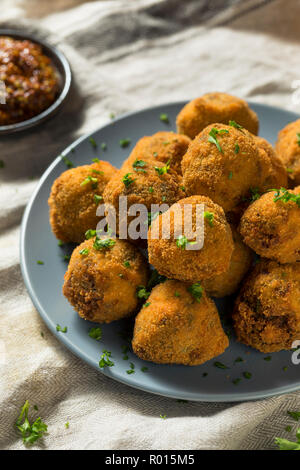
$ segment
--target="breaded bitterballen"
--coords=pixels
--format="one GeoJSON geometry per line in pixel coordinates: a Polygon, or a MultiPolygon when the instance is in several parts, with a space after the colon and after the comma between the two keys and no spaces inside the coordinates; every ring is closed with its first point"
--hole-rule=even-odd
{"type": "Polygon", "coordinates": [[[270,189],[278,189],[282,187],[286,188],[288,184],[288,178],[286,169],[281,158],[278,156],[273,147],[267,140],[261,137],[254,137],[260,152],[265,152],[270,160],[270,171],[265,180],[259,189],[262,193],[270,189]]]}
{"type": "Polygon", "coordinates": [[[151,136],[145,136],[139,140],[127,160],[123,163],[122,168],[126,168],[131,165],[136,161],[154,162],[159,161],[165,163],[169,163],[171,168],[181,175],[181,161],[183,156],[186,152],[191,141],[189,137],[171,132],[161,131],[163,132],[158,132],[151,136]]]}
{"type": "Polygon", "coordinates": [[[293,341],[299,340],[300,330],[300,264],[296,263],[282,265],[274,261],[262,259],[255,267],[244,284],[236,301],[233,317],[235,332],[239,341],[266,353],[278,351],[291,348],[293,341]]]}
{"type": "Polygon", "coordinates": [[[229,268],[225,273],[203,281],[201,283],[205,289],[208,295],[219,298],[233,294],[238,288],[242,280],[250,268],[253,260],[252,251],[244,244],[238,231],[232,226],[231,227],[234,244],[234,248],[230,262],[229,268]]]}
{"type": "Polygon", "coordinates": [[[270,160],[265,152],[260,152],[253,136],[245,129],[219,124],[213,124],[204,129],[192,142],[182,160],[183,182],[187,195],[200,194],[205,195],[224,208],[226,212],[231,210],[242,202],[245,198],[249,198],[252,189],[261,187],[270,172],[270,160]]]}
{"type": "MultiPolygon", "coordinates": [[[[171,205],[184,196],[180,184],[181,178],[176,172],[168,167],[168,165],[161,162],[146,162],[134,161],[132,165],[122,169],[110,180],[105,189],[103,196],[107,210],[107,218],[110,226],[112,224],[109,206],[114,208],[118,217],[117,232],[119,233],[118,227],[127,215],[127,224],[128,226],[134,217],[127,214],[133,204],[139,204],[144,205],[149,213],[151,213],[151,205],[171,205]],[[127,203],[128,211],[124,213],[120,210],[119,201],[119,197],[127,197],[127,203]]],[[[148,214],[146,214],[145,227],[147,234],[148,224],[147,226],[148,214]]]]}
{"type": "Polygon", "coordinates": [[[244,242],[258,254],[263,257],[272,259],[282,263],[292,263],[300,260],[300,232],[299,228],[300,224],[300,186],[291,191],[284,190],[276,191],[272,191],[264,194],[256,201],[251,204],[242,216],[239,229],[244,242]]]}
{"type": "Polygon", "coordinates": [[[149,261],[157,270],[161,274],[169,278],[194,282],[198,280],[207,279],[223,273],[228,270],[233,250],[233,242],[231,229],[225,217],[223,209],[205,196],[193,196],[180,200],[167,211],[160,215],[153,221],[148,233],[148,245],[149,261]],[[204,243],[201,249],[198,244],[192,246],[196,233],[201,234],[202,226],[204,230],[204,243]],[[185,215],[191,207],[192,223],[185,226],[185,215]],[[204,204],[204,213],[197,217],[197,208],[204,204]]]}
{"type": "Polygon", "coordinates": [[[144,360],[165,364],[181,364],[193,366],[201,364],[223,353],[229,344],[228,338],[223,331],[215,304],[205,293],[198,284],[194,286],[173,280],[169,280],[156,286],[152,291],[145,305],[138,314],[135,320],[134,334],[132,344],[133,350],[137,356],[144,360]],[[196,298],[193,293],[197,293],[196,298]]]}
{"type": "Polygon", "coordinates": [[[148,269],[146,261],[135,246],[124,240],[105,238],[91,238],[80,245],[73,251],[64,280],[63,293],[68,300],[82,318],[94,322],[107,323],[127,317],[135,312],[139,304],[139,300],[137,296],[137,287],[146,286],[148,278],[148,269]]]}
{"type": "Polygon", "coordinates": [[[294,187],[300,184],[300,119],[296,121],[289,124],[279,132],[277,142],[275,147],[278,155],[282,160],[284,165],[287,169],[290,187],[294,187]]]}
{"type": "Polygon", "coordinates": [[[259,127],[259,121],[256,114],[249,106],[246,101],[228,94],[216,92],[214,93],[208,93],[202,96],[193,100],[183,107],[177,117],[177,125],[178,133],[184,134],[193,139],[206,127],[213,123],[217,123],[229,124],[230,119],[235,121],[252,133],[257,135],[259,127]]]}
{"type": "Polygon", "coordinates": [[[96,214],[97,206],[101,202],[104,189],[109,180],[116,174],[117,170],[109,163],[104,161],[100,161],[94,164],[81,166],[67,170],[58,177],[53,184],[48,202],[50,210],[50,223],[53,232],[58,239],[64,242],[68,242],[81,243],[85,238],[85,232],[89,229],[95,229],[100,219],[96,214]]]}

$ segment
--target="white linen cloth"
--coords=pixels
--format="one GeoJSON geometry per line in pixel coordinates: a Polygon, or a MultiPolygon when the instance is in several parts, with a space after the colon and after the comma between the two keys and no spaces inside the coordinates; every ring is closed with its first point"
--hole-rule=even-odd
{"type": "Polygon", "coordinates": [[[51,449],[274,449],[274,436],[291,437],[283,430],[288,423],[286,410],[300,410],[300,392],[254,402],[234,404],[183,403],[139,391],[113,381],[85,364],[67,351],[47,329],[30,301],[22,280],[19,263],[19,227],[24,208],[40,176],[54,158],[77,137],[108,122],[110,111],[118,114],[160,103],[193,98],[205,92],[218,90],[232,93],[242,97],[299,111],[292,84],[300,78],[299,45],[300,2],[293,0],[215,0],[121,0],[84,2],[79,0],[0,0],[0,27],[15,27],[31,31],[58,46],[70,60],[76,84],[72,99],[62,113],[34,131],[10,137],[0,137],[0,159],[6,163],[0,171],[0,293],[0,449],[22,449],[23,445],[13,426],[20,408],[26,399],[39,406],[39,414],[50,427],[42,446],[51,449]],[[69,420],[69,430],[63,425],[69,420]],[[167,415],[167,419],[161,419],[160,414],[167,415]]]}

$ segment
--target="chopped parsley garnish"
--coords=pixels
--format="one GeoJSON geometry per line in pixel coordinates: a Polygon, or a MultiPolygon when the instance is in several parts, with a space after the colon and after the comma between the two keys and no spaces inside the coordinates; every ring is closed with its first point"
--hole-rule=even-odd
{"type": "Polygon", "coordinates": [[[97,187],[98,183],[98,179],[90,175],[88,176],[81,182],[80,186],[83,186],[91,182],[92,184],[93,189],[95,189],[97,187]]]}
{"type": "Polygon", "coordinates": [[[228,176],[228,180],[229,178],[231,180],[233,176],[233,172],[231,171],[230,171],[228,176]]]}
{"type": "Polygon", "coordinates": [[[3,160],[0,160],[0,168],[4,168],[5,166],[5,164],[3,160]]]}
{"type": "Polygon", "coordinates": [[[127,268],[131,267],[130,266],[130,262],[128,261],[126,261],[122,264],[127,268]]]}
{"type": "Polygon", "coordinates": [[[291,432],[292,428],[293,427],[289,425],[285,427],[285,431],[287,432],[291,432]]]}
{"type": "Polygon", "coordinates": [[[89,250],[86,248],[85,248],[79,251],[80,256],[81,255],[88,255],[89,254],[89,250]]]}
{"type": "Polygon", "coordinates": [[[61,155],[61,158],[62,160],[68,168],[73,168],[74,166],[72,162],[65,156],[61,155]]]}
{"type": "Polygon", "coordinates": [[[294,202],[300,207],[300,194],[294,194],[290,192],[287,189],[283,188],[279,189],[281,190],[276,190],[276,192],[274,196],[274,202],[282,201],[284,203],[291,202],[289,201],[294,202]]]}
{"type": "Polygon", "coordinates": [[[102,337],[102,331],[100,327],[92,327],[89,331],[88,335],[93,339],[97,340],[95,341],[100,341],[102,337]]]}
{"type": "Polygon", "coordinates": [[[243,358],[239,357],[235,359],[234,363],[237,363],[244,362],[243,358]]]}
{"type": "Polygon", "coordinates": [[[95,150],[98,146],[94,138],[93,137],[89,137],[89,141],[91,145],[95,150]]]}
{"type": "Polygon", "coordinates": [[[167,114],[165,113],[161,113],[160,115],[160,119],[162,122],[169,123],[169,118],[167,114]]]}
{"type": "Polygon", "coordinates": [[[241,381],[243,379],[239,378],[235,378],[237,379],[232,380],[232,382],[234,385],[238,385],[241,381]]]}
{"type": "Polygon", "coordinates": [[[168,172],[170,168],[170,161],[169,161],[162,167],[158,167],[156,166],[154,167],[156,172],[160,175],[164,175],[164,174],[168,173],[168,172]]]}
{"type": "Polygon", "coordinates": [[[150,292],[148,292],[145,286],[138,286],[137,291],[137,296],[139,299],[143,299],[147,300],[150,295],[150,292]]]}
{"type": "Polygon", "coordinates": [[[184,193],[185,191],[185,187],[184,186],[180,186],[180,188],[184,193]]]}
{"type": "Polygon", "coordinates": [[[131,173],[127,173],[123,176],[122,181],[124,184],[126,188],[130,186],[134,181],[135,180],[130,177],[131,173]]]}
{"type": "Polygon", "coordinates": [[[300,412],[287,411],[287,414],[296,421],[299,421],[300,417],[300,412]]]}
{"type": "Polygon", "coordinates": [[[183,250],[185,250],[188,244],[189,245],[193,245],[197,243],[195,241],[193,242],[188,241],[185,235],[180,235],[176,241],[176,243],[177,247],[183,250]]]}
{"type": "Polygon", "coordinates": [[[181,295],[179,292],[175,291],[174,296],[178,298],[182,296],[181,295]]]}
{"type": "Polygon", "coordinates": [[[252,373],[246,371],[244,372],[243,373],[244,378],[249,379],[253,378],[252,377],[252,373]]]}
{"type": "Polygon", "coordinates": [[[261,195],[258,189],[259,188],[250,188],[250,190],[251,196],[250,201],[253,202],[259,199],[261,195]]]}
{"type": "Polygon", "coordinates": [[[219,130],[219,129],[213,127],[209,133],[208,143],[209,142],[215,145],[217,145],[216,146],[220,153],[223,153],[223,151],[217,138],[218,135],[228,134],[229,132],[228,130],[224,129],[219,130]]]}
{"type": "Polygon", "coordinates": [[[95,235],[96,237],[97,232],[96,230],[90,229],[85,232],[85,237],[87,240],[94,237],[95,235]]]}
{"type": "Polygon", "coordinates": [[[229,369],[229,367],[218,361],[216,361],[215,363],[214,361],[214,366],[221,369],[229,369]]]}
{"type": "Polygon", "coordinates": [[[101,142],[101,148],[104,152],[107,148],[107,145],[104,141],[102,144],[101,142]]]}
{"type": "Polygon", "coordinates": [[[106,350],[103,350],[103,352],[100,358],[99,365],[100,368],[110,367],[114,366],[114,362],[113,362],[110,360],[111,354],[112,353],[106,350]]]}
{"type": "Polygon", "coordinates": [[[143,308],[146,308],[150,306],[152,304],[150,302],[146,302],[143,306],[143,308]]]}
{"type": "Polygon", "coordinates": [[[272,359],[272,357],[270,356],[266,356],[268,357],[264,357],[264,359],[266,362],[270,362],[272,359]]]}
{"type": "Polygon", "coordinates": [[[134,170],[134,171],[138,172],[142,172],[146,173],[146,170],[143,168],[147,166],[147,163],[145,161],[136,159],[132,166],[133,166],[134,170]]]}
{"type": "Polygon", "coordinates": [[[94,249],[99,250],[111,248],[116,244],[116,240],[115,240],[111,238],[103,238],[103,239],[96,237],[96,239],[93,245],[94,249]]]}
{"type": "Polygon", "coordinates": [[[131,141],[131,139],[127,138],[123,139],[121,139],[120,142],[119,141],[121,147],[124,148],[128,147],[130,145],[131,141]]]}
{"type": "Polygon", "coordinates": [[[68,333],[67,332],[68,329],[66,325],[63,329],[58,323],[56,326],[56,331],[64,333],[68,333]]]}
{"type": "Polygon", "coordinates": [[[58,242],[58,246],[60,247],[64,246],[64,242],[60,240],[58,242]]]}
{"type": "Polygon", "coordinates": [[[130,363],[130,369],[126,371],[128,373],[126,374],[131,374],[135,372],[135,367],[133,363],[130,363]]]}
{"type": "Polygon", "coordinates": [[[156,157],[158,156],[158,152],[153,152],[153,156],[156,157]]]}
{"type": "Polygon", "coordinates": [[[65,428],[68,429],[69,429],[69,422],[66,422],[65,424],[65,428]]]}
{"type": "Polygon", "coordinates": [[[167,417],[167,415],[164,415],[160,414],[160,418],[162,419],[166,419],[167,417]]]}
{"type": "Polygon", "coordinates": [[[63,258],[64,261],[69,261],[71,257],[71,255],[64,255],[63,258]]]}
{"type": "Polygon", "coordinates": [[[300,147],[300,133],[297,133],[297,142],[300,147]]]}
{"type": "Polygon", "coordinates": [[[238,154],[240,150],[239,144],[237,142],[235,145],[235,154],[238,154]]]}
{"type": "Polygon", "coordinates": [[[149,187],[148,191],[150,192],[148,193],[153,193],[154,190],[153,187],[149,187]]]}
{"type": "Polygon", "coordinates": [[[297,442],[290,441],[286,439],[279,438],[275,438],[275,442],[278,446],[280,450],[300,450],[300,428],[298,428],[296,434],[297,442]]]}
{"type": "Polygon", "coordinates": [[[39,417],[31,424],[28,418],[28,414],[30,405],[27,399],[25,403],[22,408],[19,416],[16,422],[16,427],[21,433],[24,444],[31,445],[39,439],[43,437],[43,436],[47,431],[47,425],[42,421],[40,417],[39,417]]]}
{"type": "Polygon", "coordinates": [[[195,283],[193,284],[187,288],[188,292],[194,297],[197,302],[200,302],[200,300],[202,297],[204,290],[200,283],[195,283]]]}
{"type": "Polygon", "coordinates": [[[242,126],[235,121],[234,120],[230,120],[229,122],[229,126],[233,127],[240,130],[243,129],[243,126],[242,126]]]}
{"type": "Polygon", "coordinates": [[[286,168],[287,173],[291,173],[289,174],[294,173],[294,170],[291,168],[286,168]]]}
{"type": "Polygon", "coordinates": [[[146,366],[142,367],[141,366],[141,370],[143,373],[148,371],[148,367],[144,367],[146,366]]]}
{"type": "Polygon", "coordinates": [[[44,265],[44,262],[40,260],[37,260],[37,264],[40,265],[44,265]]]}
{"type": "Polygon", "coordinates": [[[211,227],[213,227],[214,214],[213,213],[208,211],[204,211],[204,219],[207,219],[210,226],[211,227]]]}
{"type": "Polygon", "coordinates": [[[102,200],[103,200],[103,197],[99,195],[95,194],[94,196],[94,200],[97,204],[98,203],[102,200]]]}
{"type": "Polygon", "coordinates": [[[93,157],[92,162],[97,163],[101,162],[100,161],[100,159],[98,158],[94,158],[93,157]]]}
{"type": "Polygon", "coordinates": [[[110,119],[112,119],[112,121],[115,117],[115,113],[111,112],[109,115],[110,119]]]}

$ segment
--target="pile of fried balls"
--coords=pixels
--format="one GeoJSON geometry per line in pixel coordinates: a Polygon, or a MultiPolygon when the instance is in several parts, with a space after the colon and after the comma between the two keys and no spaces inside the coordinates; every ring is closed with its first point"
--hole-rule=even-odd
{"type": "MultiPolygon", "coordinates": [[[[232,320],[237,340],[266,353],[291,348],[294,341],[300,338],[300,120],[289,124],[279,133],[275,148],[258,134],[259,122],[256,114],[244,100],[224,93],[209,93],[188,103],[177,115],[177,133],[162,131],[140,139],[119,170],[108,162],[99,160],[91,164],[68,169],[55,180],[49,197],[50,223],[54,234],[62,242],[72,242],[78,245],[73,251],[64,280],[63,294],[82,318],[97,323],[107,323],[135,315],[132,348],[137,357],[156,363],[198,365],[221,354],[229,345],[229,340],[223,329],[213,297],[218,298],[235,294],[232,320]],[[96,227],[100,219],[96,214],[97,205],[113,206],[118,215],[120,196],[126,196],[129,204],[145,204],[150,215],[147,240],[122,239],[118,236],[98,233],[96,227]],[[192,222],[194,233],[197,229],[196,206],[203,203],[204,244],[200,250],[189,249],[194,240],[183,235],[177,236],[184,222],[177,209],[189,205],[192,209],[192,222]],[[169,208],[152,217],[151,204],[167,204],[169,208]],[[170,237],[164,237],[163,233],[167,219],[170,226],[170,237]],[[152,237],[154,228],[160,237],[152,237]]],[[[129,214],[128,223],[133,219],[129,214]]]]}

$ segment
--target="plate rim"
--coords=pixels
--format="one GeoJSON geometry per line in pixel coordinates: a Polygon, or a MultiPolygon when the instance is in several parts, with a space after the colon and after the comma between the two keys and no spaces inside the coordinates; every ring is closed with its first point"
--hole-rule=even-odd
{"type": "MultiPolygon", "coordinates": [[[[174,399],[178,399],[183,398],[188,401],[201,402],[232,403],[259,400],[295,392],[300,389],[300,381],[291,385],[287,385],[255,392],[242,392],[232,395],[230,393],[220,394],[197,393],[197,395],[184,391],[184,397],[177,393],[173,393],[161,392],[148,386],[145,386],[131,382],[129,376],[126,380],[119,376],[114,376],[109,369],[101,369],[95,365],[85,351],[79,348],[72,342],[68,339],[67,335],[60,335],[56,330],[56,326],[40,303],[31,283],[27,265],[25,259],[25,243],[27,223],[34,203],[37,196],[45,181],[59,162],[61,161],[61,157],[66,155],[83,141],[110,126],[114,123],[135,115],[149,111],[172,105],[177,106],[184,106],[188,101],[182,100],[180,101],[168,102],[122,114],[106,124],[99,127],[88,133],[81,136],[63,150],[46,169],[40,178],[27,204],[23,214],[20,229],[19,250],[20,248],[20,263],[21,271],[24,283],[30,298],[38,313],[49,329],[63,345],[77,357],[99,372],[112,379],[118,382],[138,390],[156,395],[174,399]]],[[[300,118],[300,115],[292,111],[270,105],[252,101],[247,101],[249,105],[263,108],[267,108],[274,111],[287,112],[295,117],[295,120],[300,118]]]]}

